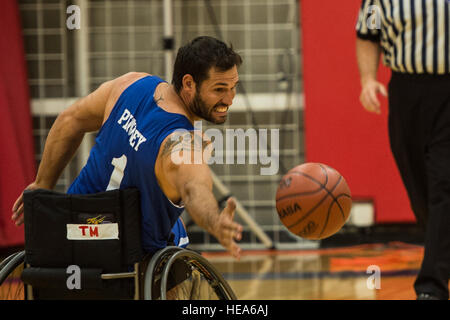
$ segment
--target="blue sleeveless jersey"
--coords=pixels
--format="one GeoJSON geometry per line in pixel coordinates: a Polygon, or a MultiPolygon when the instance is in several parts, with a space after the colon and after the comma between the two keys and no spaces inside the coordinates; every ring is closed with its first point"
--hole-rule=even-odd
{"type": "Polygon", "coordinates": [[[187,237],[184,226],[179,218],[184,208],[172,203],[165,195],[159,186],[154,170],[156,160],[162,141],[176,129],[194,130],[193,126],[184,115],[167,112],[158,106],[153,97],[156,86],[164,81],[155,76],[148,76],[138,80],[132,84],[122,93],[107,120],[100,130],[96,138],[96,143],[91,151],[87,163],[69,188],[68,193],[77,194],[89,194],[119,188],[136,187],[140,190],[141,198],[142,222],[142,239],[143,249],[148,252],[155,251],[166,246],[172,230],[175,236],[175,244],[186,247],[187,237]]]}

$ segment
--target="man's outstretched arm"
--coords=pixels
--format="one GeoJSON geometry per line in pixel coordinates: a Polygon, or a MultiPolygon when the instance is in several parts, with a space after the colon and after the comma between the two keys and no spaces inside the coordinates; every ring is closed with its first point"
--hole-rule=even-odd
{"type": "Polygon", "coordinates": [[[228,199],[226,206],[221,212],[219,208],[217,201],[213,193],[213,183],[210,169],[206,162],[202,157],[204,148],[192,145],[189,156],[183,158],[183,154],[187,151],[186,144],[178,140],[178,142],[174,140],[169,136],[163,143],[159,156],[162,164],[163,171],[162,175],[168,185],[172,186],[183,202],[186,209],[194,221],[194,222],[216,238],[224,248],[228,250],[235,258],[239,258],[241,249],[236,242],[240,240],[242,236],[242,226],[233,221],[236,204],[233,198],[228,199]],[[185,159],[181,164],[173,158],[174,152],[176,159],[185,159]],[[203,159],[202,163],[195,164],[195,159],[203,159]]]}
{"type": "MultiPolygon", "coordinates": [[[[73,104],[58,115],[48,134],[35,181],[28,185],[26,189],[53,189],[60,175],[79,147],[86,132],[90,132],[98,130],[101,126],[103,122],[105,114],[105,110],[110,93],[112,82],[106,82],[93,92],[87,96],[78,100],[73,104]]],[[[19,225],[23,223],[23,196],[21,194],[13,205],[12,212],[12,219],[15,224],[19,225]]]]}
{"type": "MultiPolygon", "coordinates": [[[[98,88],[87,96],[80,99],[59,114],[48,134],[43,153],[35,181],[25,188],[31,190],[40,188],[47,189],[53,189],[59,177],[64,169],[72,158],[81,143],[85,133],[99,130],[108,117],[117,100],[124,89],[135,81],[147,75],[146,73],[131,72],[122,76],[104,83],[98,88]]],[[[21,194],[14,204],[12,209],[13,213],[11,218],[16,225],[23,224],[23,198],[21,194]]]]}

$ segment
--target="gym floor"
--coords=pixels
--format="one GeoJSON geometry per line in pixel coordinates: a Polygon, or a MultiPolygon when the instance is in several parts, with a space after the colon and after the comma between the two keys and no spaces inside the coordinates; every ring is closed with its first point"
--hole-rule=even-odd
{"type": "Polygon", "coordinates": [[[368,244],[355,246],[315,250],[289,251],[270,250],[264,251],[245,251],[239,262],[229,256],[222,253],[208,253],[204,254],[223,274],[239,299],[260,300],[335,300],[408,300],[416,298],[413,286],[423,255],[423,247],[401,242],[392,242],[381,244],[368,244]]]}
{"type": "Polygon", "coordinates": [[[226,253],[222,252],[207,252],[203,254],[224,276],[239,299],[244,300],[412,300],[416,298],[413,286],[423,255],[423,247],[402,242],[391,242],[387,243],[370,244],[315,250],[250,250],[244,251],[240,260],[236,260],[226,253]]]}

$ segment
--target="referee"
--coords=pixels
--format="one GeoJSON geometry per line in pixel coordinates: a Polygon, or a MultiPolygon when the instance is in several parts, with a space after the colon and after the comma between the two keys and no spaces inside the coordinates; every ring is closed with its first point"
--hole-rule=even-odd
{"type": "Polygon", "coordinates": [[[390,146],[407,192],[418,223],[425,229],[425,252],[420,271],[414,284],[417,299],[449,299],[448,283],[450,272],[450,18],[450,0],[363,0],[356,28],[357,33],[356,50],[362,90],[360,100],[365,109],[370,112],[380,113],[380,104],[377,94],[388,96],[389,106],[389,114],[388,118],[390,146]],[[393,71],[387,90],[376,78],[378,65],[382,53],[383,63],[393,71]]]}

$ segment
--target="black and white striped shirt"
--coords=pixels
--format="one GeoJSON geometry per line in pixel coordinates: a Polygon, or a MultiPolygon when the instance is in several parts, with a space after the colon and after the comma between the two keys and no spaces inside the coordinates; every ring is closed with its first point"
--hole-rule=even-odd
{"type": "Polygon", "coordinates": [[[356,27],[358,38],[380,42],[383,52],[383,63],[396,72],[407,73],[450,74],[450,0],[363,0],[356,27]]]}

